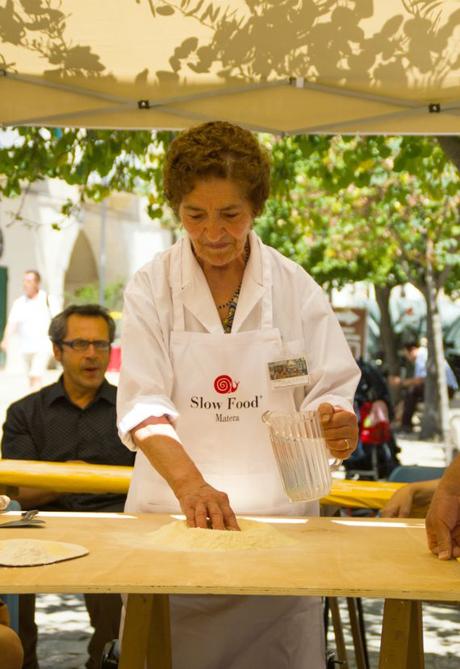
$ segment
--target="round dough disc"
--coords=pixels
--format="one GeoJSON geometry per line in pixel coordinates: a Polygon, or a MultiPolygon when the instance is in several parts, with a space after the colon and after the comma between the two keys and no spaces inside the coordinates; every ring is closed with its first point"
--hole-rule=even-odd
{"type": "Polygon", "coordinates": [[[22,538],[0,541],[0,565],[4,566],[19,567],[44,565],[88,555],[88,551],[84,546],[56,541],[39,540],[22,538]]]}

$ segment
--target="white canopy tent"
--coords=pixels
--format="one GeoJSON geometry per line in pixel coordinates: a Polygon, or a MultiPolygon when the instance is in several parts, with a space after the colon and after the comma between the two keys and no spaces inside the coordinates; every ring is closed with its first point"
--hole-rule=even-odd
{"type": "Polygon", "coordinates": [[[277,133],[457,134],[460,130],[460,2],[456,0],[245,0],[210,1],[203,0],[0,0],[0,124],[108,128],[181,128],[218,117],[252,129],[277,133]]]}

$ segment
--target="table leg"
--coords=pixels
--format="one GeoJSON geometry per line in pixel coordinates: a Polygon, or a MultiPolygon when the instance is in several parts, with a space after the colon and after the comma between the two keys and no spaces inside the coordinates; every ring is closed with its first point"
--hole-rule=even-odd
{"type": "Polygon", "coordinates": [[[383,625],[380,654],[379,669],[424,669],[422,614],[422,607],[421,602],[409,600],[386,600],[384,607],[383,625]]]}
{"type": "Polygon", "coordinates": [[[369,667],[366,656],[365,644],[361,630],[357,605],[357,599],[348,597],[347,602],[352,636],[355,654],[357,669],[368,669],[369,667]]]}
{"type": "Polygon", "coordinates": [[[329,597],[328,600],[333,625],[336,648],[336,659],[341,669],[349,669],[347,655],[340,612],[337,597],[329,597]]]}
{"type": "Polygon", "coordinates": [[[169,596],[160,594],[150,595],[133,595],[128,595],[119,664],[119,669],[145,669],[168,669],[172,669],[170,624],[169,613],[169,596]]]}
{"type": "Polygon", "coordinates": [[[144,669],[148,645],[153,603],[153,595],[132,594],[128,596],[126,608],[126,613],[121,644],[121,649],[119,665],[119,669],[144,669]]]}
{"type": "Polygon", "coordinates": [[[171,642],[169,596],[157,594],[152,597],[153,599],[150,628],[149,642],[147,650],[147,669],[172,669],[171,642]]]}

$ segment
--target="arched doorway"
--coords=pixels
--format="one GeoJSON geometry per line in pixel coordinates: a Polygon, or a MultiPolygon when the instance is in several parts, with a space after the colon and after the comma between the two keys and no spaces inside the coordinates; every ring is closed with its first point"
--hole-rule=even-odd
{"type": "Polygon", "coordinates": [[[74,245],[67,270],[65,275],[64,286],[65,302],[69,303],[76,292],[84,287],[88,286],[88,292],[87,301],[97,301],[97,286],[99,281],[97,266],[93,251],[87,237],[83,231],[80,231],[74,245]],[[94,297],[92,294],[94,287],[94,297]]]}

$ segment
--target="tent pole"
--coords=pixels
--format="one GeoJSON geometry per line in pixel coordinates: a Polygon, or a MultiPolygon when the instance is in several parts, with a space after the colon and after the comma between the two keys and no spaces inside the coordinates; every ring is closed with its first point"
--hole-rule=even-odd
{"type": "Polygon", "coordinates": [[[100,230],[99,253],[99,304],[105,307],[106,270],[106,239],[107,217],[107,205],[106,200],[103,200],[100,205],[100,230]]]}

